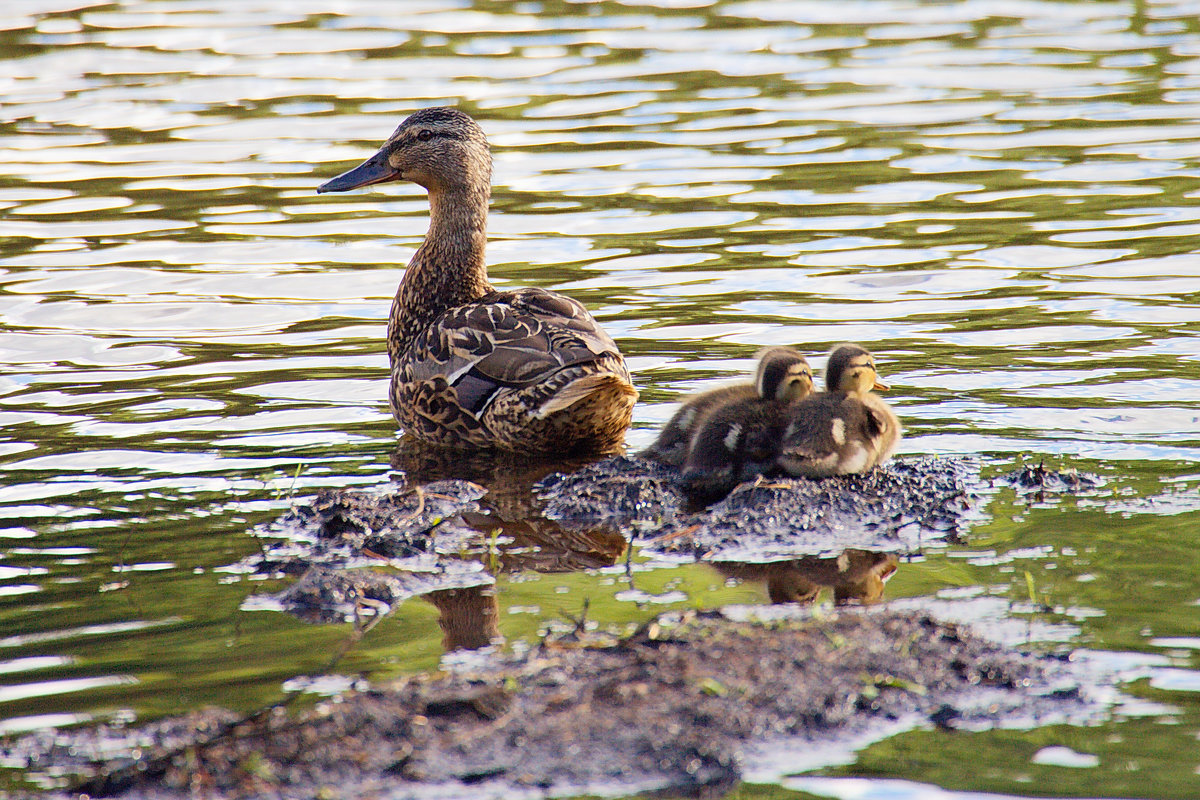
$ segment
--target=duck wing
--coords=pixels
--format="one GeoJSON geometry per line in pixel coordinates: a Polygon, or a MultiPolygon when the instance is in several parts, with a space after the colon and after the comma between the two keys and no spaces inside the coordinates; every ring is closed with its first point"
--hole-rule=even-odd
{"type": "Polygon", "coordinates": [[[615,343],[581,304],[567,297],[541,289],[527,288],[510,291],[494,292],[474,302],[447,310],[413,340],[412,345],[403,351],[398,362],[402,383],[417,383],[441,379],[456,390],[458,407],[479,419],[494,399],[504,390],[518,390],[548,381],[557,373],[571,366],[604,361],[608,370],[629,381],[628,373],[615,343]]]}

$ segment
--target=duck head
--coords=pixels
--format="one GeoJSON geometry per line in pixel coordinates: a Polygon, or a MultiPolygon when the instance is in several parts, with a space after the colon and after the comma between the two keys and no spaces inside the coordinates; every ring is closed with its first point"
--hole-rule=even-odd
{"type": "Polygon", "coordinates": [[[462,190],[489,191],[491,179],[491,158],[489,146],[483,131],[470,116],[453,108],[433,107],[419,110],[404,120],[376,153],[358,166],[324,183],[317,189],[318,193],[346,191],[374,184],[403,180],[414,182],[432,192],[462,190]]]}
{"type": "Polygon", "coordinates": [[[804,356],[788,347],[774,347],[760,352],[755,384],[759,397],[766,399],[773,399],[791,403],[807,397],[813,390],[812,370],[804,356]]]}
{"type": "Polygon", "coordinates": [[[837,346],[832,350],[826,367],[826,383],[828,391],[850,394],[863,394],[873,390],[886,391],[891,387],[879,381],[872,354],[864,348],[853,343],[845,343],[837,346]]]}

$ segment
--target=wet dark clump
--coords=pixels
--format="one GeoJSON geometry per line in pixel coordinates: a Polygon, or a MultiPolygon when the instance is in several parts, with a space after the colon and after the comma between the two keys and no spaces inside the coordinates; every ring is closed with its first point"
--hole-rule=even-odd
{"type": "Polygon", "coordinates": [[[816,479],[792,478],[763,479],[738,486],[724,499],[701,512],[679,518],[649,545],[654,550],[727,560],[761,561],[804,555],[835,555],[849,548],[880,552],[911,553],[933,542],[953,541],[961,533],[981,486],[976,467],[965,460],[942,457],[896,459],[867,473],[816,479]]]}
{"type": "Polygon", "coordinates": [[[679,485],[679,470],[640,457],[618,456],[594,463],[570,473],[555,473],[534,484],[534,491],[544,504],[543,513],[545,517],[573,526],[609,526],[614,529],[633,532],[656,529],[681,513],[686,500],[679,485]]]}
{"type": "Polygon", "coordinates": [[[1091,492],[1103,486],[1105,481],[1097,475],[1078,471],[1074,469],[1059,470],[1047,469],[1041,461],[1036,466],[1024,465],[1018,469],[998,477],[995,482],[1010,486],[1023,495],[1052,494],[1075,494],[1091,492]]]}
{"type": "Polygon", "coordinates": [[[639,458],[620,457],[605,460],[573,473],[552,475],[537,487],[546,504],[546,515],[567,523],[607,524],[632,536],[641,534],[650,538],[650,547],[663,552],[758,561],[802,555],[835,554],[849,548],[908,553],[931,541],[952,539],[960,533],[976,501],[975,491],[982,486],[977,466],[967,460],[947,457],[901,458],[866,473],[821,479],[763,478],[737,486],[728,496],[706,508],[689,505],[678,470],[639,458]]]}
{"type": "Polygon", "coordinates": [[[390,491],[359,492],[324,490],[309,503],[298,505],[264,530],[262,535],[279,539],[248,560],[248,568],[260,572],[301,576],[294,584],[274,596],[256,596],[247,601],[249,607],[279,608],[309,622],[334,623],[356,618],[367,609],[376,618],[406,598],[438,590],[494,583],[478,562],[456,557],[478,532],[461,525],[460,516],[475,511],[486,490],[468,481],[446,480],[415,486],[389,486],[390,491]]]}
{"type": "Polygon", "coordinates": [[[435,552],[434,531],[446,520],[465,511],[478,509],[477,501],[487,492],[480,485],[460,480],[444,480],[412,487],[395,487],[396,491],[357,492],[330,490],[322,491],[308,504],[297,506],[276,523],[275,530],[303,532],[325,547],[345,546],[360,551],[366,549],[388,558],[401,558],[435,552]]]}
{"type": "Polygon", "coordinates": [[[367,614],[377,618],[389,612],[396,604],[411,597],[429,594],[436,591],[493,584],[494,580],[477,562],[445,560],[426,570],[394,570],[386,572],[368,568],[352,569],[334,569],[321,565],[310,566],[297,581],[281,592],[267,598],[271,603],[251,602],[251,606],[273,605],[307,622],[334,624],[359,619],[367,614]]]}
{"type": "Polygon", "coordinates": [[[77,791],[141,798],[185,797],[199,791],[213,798],[319,796],[325,787],[336,787],[338,795],[408,797],[611,794],[658,790],[694,796],[718,796],[737,784],[745,770],[763,766],[771,748],[809,751],[824,744],[846,746],[924,723],[977,729],[1015,718],[1042,723],[1082,720],[1101,711],[1065,659],[1023,653],[978,637],[963,627],[911,611],[840,612],[823,618],[781,618],[769,623],[733,621],[719,613],[661,616],[616,643],[546,642],[523,655],[495,657],[475,668],[415,677],[391,686],[355,691],[295,715],[278,709],[233,723],[228,712],[203,712],[133,730],[109,727],[19,739],[3,755],[46,771],[88,775],[74,787],[77,791]],[[122,742],[144,753],[135,761],[110,758],[122,742]]]}

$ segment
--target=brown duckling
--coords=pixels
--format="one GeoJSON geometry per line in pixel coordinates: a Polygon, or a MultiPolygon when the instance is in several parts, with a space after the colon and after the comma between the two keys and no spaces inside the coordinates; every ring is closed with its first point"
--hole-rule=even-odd
{"type": "Polygon", "coordinates": [[[774,461],[783,432],[790,418],[790,408],[813,392],[812,370],[803,356],[790,348],[779,347],[765,351],[761,357],[754,395],[729,398],[711,407],[696,421],[683,466],[683,486],[694,497],[704,498],[724,493],[737,484],[770,467],[774,461]]]}
{"type": "Polygon", "coordinates": [[[611,451],[622,445],[637,395],[624,360],[615,343],[581,304],[566,296],[537,288],[497,291],[488,281],[484,255],[492,166],[489,145],[481,129],[468,115],[451,108],[424,108],[405,119],[373,157],[319,187],[318,192],[344,191],[388,181],[409,180],[427,189],[431,208],[429,230],[408,265],[391,307],[387,344],[391,367],[389,399],[393,414],[407,432],[426,442],[463,448],[497,448],[539,456],[611,451]]]}
{"type": "Polygon", "coordinates": [[[792,408],[777,461],[783,470],[794,476],[814,477],[865,472],[891,457],[901,438],[900,421],[884,401],[872,393],[872,389],[887,390],[887,386],[879,382],[873,356],[864,347],[846,342],[834,348],[830,355],[826,371],[827,390],[807,398],[792,408]]]}
{"type": "MultiPolygon", "coordinates": [[[[668,465],[680,467],[684,465],[690,443],[699,423],[709,411],[718,406],[751,401],[775,396],[777,390],[784,388],[784,374],[793,367],[799,370],[791,379],[792,383],[803,379],[799,373],[809,368],[803,356],[789,347],[772,347],[760,351],[754,383],[745,382],[716,388],[689,396],[665,425],[654,443],[640,453],[641,456],[668,465]]],[[[796,395],[795,386],[789,385],[786,390],[796,395]]],[[[811,370],[807,377],[811,385],[811,370]]]]}

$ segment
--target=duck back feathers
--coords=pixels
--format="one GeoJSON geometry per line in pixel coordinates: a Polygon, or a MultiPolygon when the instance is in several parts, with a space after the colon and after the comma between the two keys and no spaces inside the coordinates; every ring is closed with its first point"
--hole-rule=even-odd
{"type": "Polygon", "coordinates": [[[423,440],[450,445],[488,447],[502,441],[506,449],[567,454],[610,449],[622,442],[637,394],[617,346],[580,304],[568,298],[538,288],[490,293],[476,302],[449,309],[416,334],[409,346],[397,352],[393,365],[391,398],[393,412],[402,425],[423,440]],[[568,417],[587,408],[586,419],[572,420],[568,417]],[[598,402],[579,406],[594,393],[598,402]]]}

